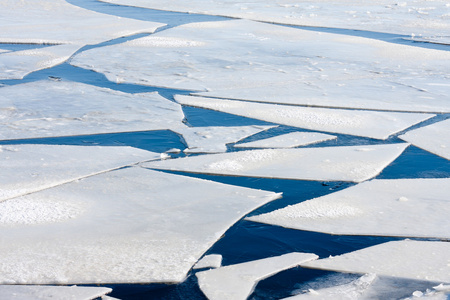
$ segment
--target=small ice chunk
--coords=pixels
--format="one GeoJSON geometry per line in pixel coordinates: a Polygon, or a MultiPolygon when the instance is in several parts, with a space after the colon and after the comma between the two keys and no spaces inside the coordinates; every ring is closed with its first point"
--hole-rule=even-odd
{"type": "Polygon", "coordinates": [[[204,257],[196,263],[193,269],[212,268],[217,268],[221,267],[222,260],[222,256],[219,254],[212,254],[204,257]]]}
{"type": "Polygon", "coordinates": [[[378,275],[407,278],[415,280],[424,280],[447,283],[450,282],[450,249],[450,243],[446,242],[402,240],[403,241],[394,241],[370,247],[338,256],[322,259],[315,261],[303,263],[302,267],[353,273],[375,273],[378,275]]]}
{"type": "Polygon", "coordinates": [[[239,176],[309,180],[340,181],[349,181],[360,182],[374,177],[402,153],[409,144],[387,144],[371,146],[375,150],[366,152],[356,151],[361,147],[355,146],[312,148],[276,149],[262,149],[188,157],[157,162],[144,163],[143,166],[156,169],[212,174],[239,176]]]}
{"type": "Polygon", "coordinates": [[[284,270],[295,267],[304,262],[313,260],[318,258],[316,254],[302,253],[298,253],[294,252],[279,256],[233,265],[223,267],[197,273],[196,275],[198,279],[200,288],[209,300],[222,299],[234,299],[232,300],[247,299],[259,281],[284,270]]]}
{"type": "Polygon", "coordinates": [[[242,143],[234,145],[234,147],[243,148],[290,148],[299,146],[303,146],[315,143],[322,142],[327,140],[336,139],[336,137],[330,135],[312,132],[292,132],[290,133],[252,142],[242,143]]]}
{"type": "Polygon", "coordinates": [[[112,288],[98,287],[63,286],[45,286],[5,285],[0,285],[0,299],[8,300],[19,299],[23,300],[26,299],[40,300],[57,299],[86,300],[95,299],[111,292],[112,288]]]}

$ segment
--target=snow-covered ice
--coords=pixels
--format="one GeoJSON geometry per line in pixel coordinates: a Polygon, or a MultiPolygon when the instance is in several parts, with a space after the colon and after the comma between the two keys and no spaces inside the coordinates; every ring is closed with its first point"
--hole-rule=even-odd
{"type": "Polygon", "coordinates": [[[187,273],[209,247],[223,235],[225,231],[244,215],[258,207],[279,197],[276,193],[226,185],[208,181],[153,171],[138,167],[130,167],[93,176],[74,182],[9,200],[43,201],[83,206],[84,212],[69,220],[53,223],[10,226],[0,225],[0,284],[59,284],[181,282],[187,273]]]}
{"type": "Polygon", "coordinates": [[[263,149],[205,155],[154,162],[143,163],[143,166],[151,168],[158,169],[222,175],[258,177],[309,180],[344,181],[360,182],[372,178],[378,174],[404,151],[408,144],[388,144],[384,145],[331,147],[313,148],[277,149],[263,149]]]}
{"type": "Polygon", "coordinates": [[[432,153],[440,156],[450,160],[450,119],[449,119],[439,122],[413,130],[409,131],[404,134],[398,137],[414,145],[432,153]]]}
{"type": "Polygon", "coordinates": [[[303,146],[307,145],[321,142],[333,139],[336,139],[336,136],[313,132],[290,132],[292,133],[285,134],[264,139],[250,142],[242,143],[234,145],[234,147],[243,148],[291,148],[299,146],[303,146]]]}
{"type": "Polygon", "coordinates": [[[184,127],[182,121],[184,117],[181,106],[160,96],[156,93],[148,93],[130,94],[80,83],[72,82],[45,80],[0,88],[0,140],[92,134],[169,129],[184,127]]]}
{"type": "Polygon", "coordinates": [[[222,261],[222,255],[218,254],[212,254],[204,257],[200,260],[194,265],[193,269],[212,268],[217,268],[221,267],[222,261]]]}
{"type": "MultiPolygon", "coordinates": [[[[0,201],[41,190],[72,181],[84,177],[144,161],[159,159],[159,154],[152,152],[130,147],[71,146],[59,145],[5,145],[0,147],[0,201]]],[[[51,214],[56,213],[57,205],[54,212],[44,215],[40,215],[40,208],[45,209],[45,202],[28,203],[28,200],[21,199],[21,201],[2,204],[2,208],[8,212],[22,210],[23,214],[17,222],[33,222],[32,218],[54,218],[51,214]]],[[[0,215],[0,222],[7,220],[14,222],[14,217],[3,211],[0,215]]],[[[72,208],[61,205],[61,214],[72,208]]]]}
{"type": "Polygon", "coordinates": [[[279,256],[262,259],[239,264],[226,266],[221,268],[204,271],[196,274],[200,288],[207,298],[211,300],[219,299],[223,300],[228,299],[232,300],[245,299],[249,296],[259,281],[284,270],[295,267],[304,262],[313,260],[318,258],[318,255],[307,253],[298,253],[294,252],[279,256]]]}
{"type": "Polygon", "coordinates": [[[275,126],[232,126],[228,127],[222,126],[196,127],[183,127],[173,130],[182,135],[187,144],[188,148],[183,151],[186,153],[213,153],[226,152],[227,148],[226,144],[237,142],[247,137],[274,127],[275,126]]]}
{"type": "Polygon", "coordinates": [[[445,178],[441,179],[407,179],[385,180],[373,180],[330,194],[283,208],[266,214],[249,217],[248,220],[276,225],[295,229],[324,232],[334,234],[391,236],[422,237],[450,239],[450,233],[447,227],[442,225],[447,223],[450,212],[450,179],[445,178]]]}
{"type": "Polygon", "coordinates": [[[7,300],[40,300],[59,299],[82,300],[88,300],[95,299],[111,292],[112,288],[100,287],[67,286],[36,286],[14,285],[0,285],[0,299],[7,300]]]}
{"type": "Polygon", "coordinates": [[[425,1],[417,0],[406,1],[386,0],[367,1],[363,2],[355,0],[347,1],[315,1],[311,0],[291,1],[280,1],[258,0],[249,1],[229,0],[197,0],[186,2],[182,0],[175,0],[162,2],[157,0],[100,0],[109,3],[163,10],[217,15],[256,20],[273,23],[289,24],[309,26],[341,28],[410,35],[425,36],[448,36],[450,32],[450,26],[448,10],[448,2],[444,0],[425,1]]]}
{"type": "Polygon", "coordinates": [[[303,263],[302,267],[330,270],[341,272],[356,273],[375,273],[379,275],[407,278],[415,280],[424,280],[437,282],[446,284],[450,283],[450,243],[437,241],[423,241],[403,240],[385,243],[356,251],[338,256],[318,260],[310,262],[303,263]]]}
{"type": "Polygon", "coordinates": [[[177,95],[175,98],[177,102],[184,105],[210,109],[279,124],[314,130],[368,137],[379,139],[386,139],[391,135],[434,116],[430,114],[382,112],[355,110],[331,109],[326,108],[298,107],[286,105],[280,105],[261,103],[255,103],[240,101],[210,98],[177,95]]]}

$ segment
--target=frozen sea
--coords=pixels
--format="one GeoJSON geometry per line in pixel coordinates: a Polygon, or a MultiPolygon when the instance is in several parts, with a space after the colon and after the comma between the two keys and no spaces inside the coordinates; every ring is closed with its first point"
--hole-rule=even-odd
{"type": "MultiPolygon", "coordinates": [[[[296,252],[312,254],[324,259],[407,239],[447,245],[450,238],[450,221],[444,219],[450,204],[448,181],[438,188],[440,195],[418,188],[420,195],[391,195],[396,200],[422,209],[411,220],[443,219],[428,231],[415,234],[399,226],[381,234],[366,233],[332,234],[247,219],[360,186],[362,181],[413,179],[448,179],[450,175],[449,146],[450,92],[450,6],[443,1],[380,2],[366,7],[329,3],[330,10],[322,10],[328,1],[277,1],[276,5],[269,1],[196,1],[163,5],[156,1],[62,0],[32,9],[35,1],[26,0],[22,6],[6,0],[0,10],[11,12],[11,23],[26,10],[22,29],[1,20],[4,34],[0,34],[0,182],[0,230],[2,234],[0,252],[4,258],[0,288],[11,285],[73,285],[110,288],[108,296],[120,299],[208,299],[198,279],[207,278],[209,268],[191,268],[202,256],[221,255],[224,275],[218,274],[217,290],[227,288],[225,276],[246,276],[245,264],[296,252]],[[135,197],[145,198],[149,192],[169,203],[172,198],[200,200],[185,209],[176,203],[162,211],[163,204],[148,207],[143,202],[123,201],[135,197]],[[81,260],[82,271],[75,273],[63,269],[52,274],[37,262],[45,256],[46,251],[70,270],[71,260],[81,260]],[[277,144],[270,146],[270,138],[281,137],[274,143],[285,143],[284,135],[298,132],[327,138],[310,141],[295,140],[288,151],[276,152],[277,144]],[[53,27],[35,17],[43,10],[55,16],[70,7],[86,22],[60,18],[53,27]],[[282,174],[309,164],[313,154],[303,154],[303,149],[313,153],[337,153],[313,158],[318,163],[294,178],[282,174]],[[62,146],[92,147],[92,151],[77,151],[61,159],[62,146]],[[413,204],[415,200],[433,203],[438,209],[426,211],[413,204]],[[128,171],[143,180],[131,183],[117,175],[128,171]],[[121,251],[130,253],[117,259],[101,260],[102,254],[114,256],[121,251]],[[184,241],[184,230],[172,229],[179,222],[186,232],[199,230],[184,241]],[[38,206],[48,200],[57,204],[58,211],[38,206]],[[88,238],[72,248],[70,235],[88,238]],[[268,139],[264,146],[233,146],[268,139]],[[257,175],[246,175],[252,164],[262,167],[257,175]],[[167,184],[170,193],[158,190],[158,179],[167,184]],[[44,156],[59,163],[33,164],[44,156]],[[289,160],[285,153],[296,153],[299,162],[289,160]],[[234,203],[226,205],[219,202],[235,196],[234,203]],[[32,149],[25,158],[13,156],[32,149]],[[117,204],[100,206],[110,198],[117,204]],[[34,202],[36,215],[26,208],[34,202]],[[152,190],[146,191],[146,180],[151,181],[152,190]],[[145,269],[153,263],[162,269],[145,269]],[[102,253],[102,241],[110,247],[102,253]],[[197,182],[200,178],[198,189],[188,188],[197,182]],[[153,222],[150,216],[165,216],[153,222]],[[60,245],[65,251],[51,252],[60,245]],[[210,222],[213,229],[202,231],[210,222]],[[169,218],[171,208],[178,214],[169,218]],[[282,156],[280,163],[271,156],[282,156]],[[119,274],[130,274],[130,281],[119,274]],[[89,210],[104,210],[100,215],[89,210]],[[101,152],[107,146],[112,152],[101,152]],[[99,250],[98,257],[89,254],[99,250]],[[158,251],[169,253],[160,257],[158,251]]],[[[314,295],[339,299],[405,299],[414,295],[450,297],[450,279],[430,270],[426,277],[409,278],[401,274],[302,266],[302,258],[294,262],[278,263],[280,268],[257,275],[249,294],[208,296],[212,299],[282,299],[297,295],[314,295]],[[365,273],[376,273],[377,280],[362,278],[365,273]],[[328,289],[346,286],[334,292],[328,289]],[[434,288],[441,283],[448,288],[434,288]]],[[[441,261],[450,275],[450,250],[434,257],[422,256],[425,265],[441,261]]],[[[327,218],[351,218],[355,210],[343,211],[339,216],[315,211],[314,222],[327,218]]],[[[407,254],[398,269],[416,263],[407,254]]],[[[18,299],[13,292],[3,289],[4,299],[18,299]]],[[[45,294],[32,290],[30,294],[45,300],[45,294]]],[[[375,265],[386,258],[370,255],[375,265]]]]}

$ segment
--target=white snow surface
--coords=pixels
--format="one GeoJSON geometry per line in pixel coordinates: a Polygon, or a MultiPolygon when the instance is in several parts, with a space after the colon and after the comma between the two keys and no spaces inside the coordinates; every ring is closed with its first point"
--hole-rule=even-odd
{"type": "Polygon", "coordinates": [[[379,139],[386,139],[391,135],[434,116],[430,114],[408,113],[384,112],[320,108],[308,107],[298,107],[286,105],[280,105],[261,103],[255,103],[240,101],[210,98],[177,95],[175,98],[177,102],[184,105],[197,107],[219,111],[237,115],[300,128],[361,136],[379,139]]]}
{"type": "Polygon", "coordinates": [[[313,260],[318,258],[318,255],[307,253],[298,253],[294,252],[279,256],[262,259],[239,264],[226,266],[221,268],[204,271],[196,274],[200,288],[207,298],[211,300],[221,299],[222,300],[228,299],[232,300],[247,299],[259,281],[284,270],[295,267],[304,262],[313,260]]]}
{"type": "Polygon", "coordinates": [[[416,0],[406,1],[384,0],[366,1],[348,0],[344,1],[328,0],[315,1],[311,0],[302,0],[298,1],[286,0],[273,1],[265,0],[242,1],[238,0],[196,0],[187,2],[180,0],[165,1],[149,0],[100,0],[109,3],[163,10],[217,15],[276,23],[310,26],[342,28],[411,35],[449,36],[450,32],[450,26],[448,10],[448,2],[444,0],[424,1],[416,0]]]}
{"type": "Polygon", "coordinates": [[[385,243],[338,256],[322,259],[315,261],[303,263],[302,267],[353,273],[375,273],[379,275],[407,278],[417,280],[425,280],[443,283],[450,283],[450,243],[437,241],[423,241],[403,240],[385,243]]]}
{"type": "Polygon", "coordinates": [[[130,167],[93,176],[74,182],[24,196],[20,199],[34,201],[65,202],[70,205],[76,203],[85,203],[85,212],[64,222],[7,227],[0,225],[0,284],[71,284],[181,282],[191,268],[209,247],[222,236],[224,232],[244,215],[256,208],[279,197],[276,193],[232,186],[192,178],[153,171],[138,167],[130,167]]]}
{"type": "MultiPolygon", "coordinates": [[[[152,152],[130,147],[73,146],[57,145],[2,145],[0,149],[0,201],[12,198],[76,180],[91,175],[150,160],[159,159],[159,154],[152,152]]],[[[14,224],[19,223],[45,222],[52,219],[67,218],[74,212],[79,212],[79,207],[66,206],[61,203],[53,204],[44,200],[31,203],[26,198],[16,202],[9,202],[1,203],[0,223],[14,224]]]]}
{"type": "Polygon", "coordinates": [[[194,265],[193,269],[212,268],[217,268],[221,267],[222,261],[222,255],[218,254],[213,254],[205,256],[201,259],[194,265]]]}
{"type": "Polygon", "coordinates": [[[398,137],[418,147],[447,159],[450,160],[450,119],[448,119],[443,121],[439,122],[410,131],[398,137]]]}
{"type": "Polygon", "coordinates": [[[262,149],[214,154],[144,163],[143,166],[156,169],[223,175],[307,180],[344,181],[360,182],[372,178],[378,174],[404,151],[408,144],[388,144],[384,145],[359,146],[283,149],[262,149]]]}
{"type": "Polygon", "coordinates": [[[234,145],[234,147],[241,148],[289,148],[317,143],[337,138],[334,136],[320,133],[312,132],[290,132],[292,133],[285,134],[264,139],[250,142],[242,143],[234,145]]]}
{"type": "Polygon", "coordinates": [[[334,234],[419,237],[450,239],[450,233],[445,226],[450,212],[450,178],[440,179],[414,179],[374,180],[362,183],[344,190],[286,207],[269,213],[247,218],[248,220],[302,230],[316,231],[334,234]]]}
{"type": "Polygon", "coordinates": [[[0,140],[93,134],[168,129],[184,127],[182,121],[184,117],[181,106],[162,97],[156,93],[150,93],[130,94],[80,83],[72,82],[45,80],[0,88],[0,140]]]}
{"type": "Polygon", "coordinates": [[[112,288],[98,287],[90,287],[68,286],[31,286],[9,285],[0,285],[0,298],[3,300],[40,300],[59,299],[82,300],[87,300],[96,299],[112,291],[112,288]]]}
{"type": "Polygon", "coordinates": [[[2,0],[0,3],[0,43],[57,44],[76,44],[80,45],[95,44],[105,41],[125,36],[141,33],[151,33],[164,24],[153,22],[141,21],[98,13],[72,5],[63,0],[2,0]]]}
{"type": "Polygon", "coordinates": [[[173,130],[182,135],[187,144],[188,148],[183,151],[186,153],[213,153],[226,152],[227,150],[226,144],[230,143],[234,143],[247,137],[274,127],[276,126],[260,126],[255,125],[251,126],[229,126],[231,127],[221,126],[195,127],[183,127],[173,130]]]}

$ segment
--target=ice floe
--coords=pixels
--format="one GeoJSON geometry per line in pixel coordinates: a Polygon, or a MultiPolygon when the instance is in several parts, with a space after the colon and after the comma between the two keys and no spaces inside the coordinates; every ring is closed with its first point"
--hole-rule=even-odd
{"type": "Polygon", "coordinates": [[[162,97],[156,93],[129,94],[112,90],[74,82],[54,81],[46,80],[0,88],[0,140],[91,134],[169,129],[184,126],[182,122],[184,116],[181,106],[162,97]]]}
{"type": "Polygon", "coordinates": [[[405,240],[390,242],[374,246],[353,252],[334,257],[322,259],[315,261],[303,263],[302,267],[330,270],[342,272],[357,273],[375,273],[379,275],[407,278],[415,280],[425,280],[443,283],[450,283],[450,243],[446,242],[432,241],[422,241],[405,240]]]}
{"type": "Polygon", "coordinates": [[[398,137],[409,142],[414,145],[432,153],[440,156],[450,160],[450,119],[448,119],[443,121],[435,123],[431,125],[425,126],[418,129],[412,130],[404,134],[398,137]]]}
{"type": "Polygon", "coordinates": [[[153,171],[138,167],[130,167],[93,176],[74,182],[9,200],[45,201],[83,206],[84,211],[71,219],[55,223],[35,224],[23,224],[12,227],[0,224],[0,284],[60,284],[181,282],[187,273],[209,247],[222,236],[225,231],[244,215],[256,208],[280,196],[275,193],[226,185],[208,181],[153,171]]]}
{"type": "Polygon", "coordinates": [[[446,224],[450,210],[450,201],[447,197],[450,193],[450,178],[442,179],[409,179],[387,180],[373,180],[324,196],[280,209],[269,213],[248,218],[250,220],[297,229],[324,232],[334,234],[357,235],[396,236],[439,238],[450,239],[450,232],[441,224],[446,224]]]}
{"type": "Polygon", "coordinates": [[[275,126],[236,126],[224,127],[220,126],[202,127],[184,127],[173,130],[182,135],[187,144],[188,148],[183,151],[186,153],[213,153],[226,152],[227,150],[226,144],[237,142],[249,136],[274,127],[275,126]]]}
{"type": "Polygon", "coordinates": [[[193,269],[212,268],[217,268],[221,267],[222,259],[222,255],[218,254],[212,254],[204,257],[196,263],[193,269]]]}
{"type": "Polygon", "coordinates": [[[98,287],[63,286],[40,286],[0,285],[0,298],[4,300],[39,300],[60,299],[83,300],[87,300],[96,299],[111,292],[112,288],[98,287]]]}
{"type": "Polygon", "coordinates": [[[181,0],[176,0],[168,2],[163,2],[155,0],[100,0],[109,3],[163,10],[218,15],[262,21],[273,23],[289,24],[309,26],[342,28],[421,36],[449,36],[450,26],[448,15],[448,1],[440,0],[430,2],[417,0],[407,1],[381,0],[366,2],[354,1],[315,1],[309,0],[295,1],[279,1],[275,2],[267,0],[247,1],[234,0],[208,1],[199,0],[186,2],[181,0]]]}
{"type": "Polygon", "coordinates": [[[367,111],[334,109],[290,106],[286,105],[278,105],[262,103],[255,103],[240,101],[209,98],[177,95],[175,98],[177,102],[184,105],[205,108],[279,124],[314,130],[369,137],[379,139],[385,139],[393,134],[434,116],[429,114],[406,113],[384,112],[367,111]]]}
{"type": "MultiPolygon", "coordinates": [[[[57,145],[5,145],[0,147],[0,201],[62,184],[91,175],[153,159],[159,159],[159,154],[152,152],[130,147],[71,146],[57,145]]],[[[48,214],[44,213],[47,201],[30,203],[25,198],[17,202],[0,203],[3,211],[0,215],[0,223],[10,222],[15,223],[25,223],[40,219],[43,223],[47,218],[51,219],[66,216],[73,208],[55,203],[54,211],[48,214]],[[24,213],[14,217],[8,212],[22,212],[24,213]]]]}
{"type": "Polygon", "coordinates": [[[385,145],[332,147],[313,148],[277,149],[263,149],[205,155],[154,162],[143,163],[143,166],[150,168],[199,173],[240,176],[308,180],[343,181],[349,181],[360,182],[374,177],[402,153],[409,144],[387,144],[385,145]]]}
{"type": "Polygon", "coordinates": [[[259,281],[277,273],[281,271],[295,267],[304,262],[313,260],[318,258],[318,255],[307,253],[289,253],[284,255],[233,265],[223,267],[216,269],[196,273],[201,291],[211,300],[218,299],[231,299],[235,300],[242,299],[247,299],[259,281]]]}
{"type": "Polygon", "coordinates": [[[299,146],[303,146],[307,145],[321,142],[337,138],[334,136],[320,133],[312,132],[291,132],[291,133],[275,136],[270,138],[243,143],[237,144],[233,147],[244,148],[291,148],[299,146]]]}

